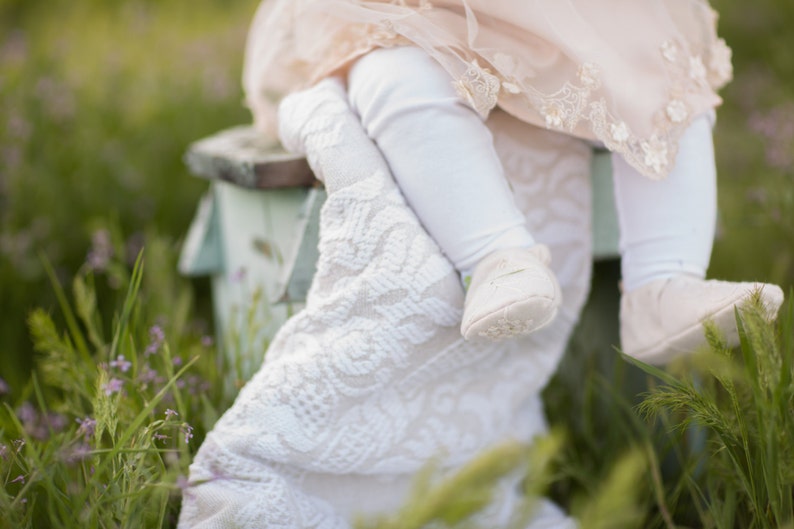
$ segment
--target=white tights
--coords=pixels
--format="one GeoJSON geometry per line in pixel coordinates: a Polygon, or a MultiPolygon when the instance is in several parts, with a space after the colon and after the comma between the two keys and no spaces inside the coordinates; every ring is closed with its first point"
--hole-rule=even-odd
{"type": "MultiPolygon", "coordinates": [[[[462,275],[466,277],[481,259],[496,250],[532,246],[535,242],[525,223],[525,217],[516,205],[493,144],[492,136],[479,115],[459,98],[446,71],[417,47],[398,47],[372,51],[357,61],[348,74],[348,90],[351,107],[357,112],[365,130],[381,151],[406,199],[428,232],[462,275]]],[[[710,256],[716,216],[716,181],[710,123],[704,116],[694,121],[681,140],[675,168],[665,181],[653,181],[641,175],[618,156],[613,156],[615,191],[621,237],[623,288],[628,291],[655,279],[681,274],[704,277],[710,256]]]]}

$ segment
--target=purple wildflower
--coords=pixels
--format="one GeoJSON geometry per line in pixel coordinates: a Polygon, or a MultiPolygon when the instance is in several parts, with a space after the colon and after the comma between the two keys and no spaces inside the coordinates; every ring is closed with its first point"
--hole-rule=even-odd
{"type": "Polygon", "coordinates": [[[3,460],[7,460],[8,458],[9,449],[7,445],[3,444],[0,444],[0,456],[3,460]]]}
{"type": "Polygon", "coordinates": [[[152,369],[147,363],[140,372],[138,376],[138,380],[144,383],[148,383],[156,381],[159,376],[157,370],[152,369]]]}
{"type": "Polygon", "coordinates": [[[96,420],[89,417],[87,417],[82,419],[76,418],[76,422],[80,425],[78,431],[78,433],[83,435],[86,440],[94,436],[96,425],[96,420]]]}
{"type": "Polygon", "coordinates": [[[201,339],[201,345],[206,348],[212,347],[214,344],[214,339],[212,336],[208,335],[204,335],[201,339]]]}
{"type": "Polygon", "coordinates": [[[127,372],[133,364],[126,359],[124,355],[119,355],[116,359],[111,361],[109,365],[114,368],[118,368],[122,372],[127,372]]]}
{"type": "Polygon", "coordinates": [[[10,388],[6,381],[4,379],[0,378],[0,396],[10,394],[10,388]]]}
{"type": "Polygon", "coordinates": [[[185,443],[189,443],[191,441],[189,440],[193,438],[193,427],[186,423],[182,426],[181,431],[184,435],[184,437],[185,443]]]}
{"type": "Polygon", "coordinates": [[[170,439],[170,437],[166,435],[157,433],[156,433],[152,436],[157,440],[165,441],[169,439],[170,439]]]}
{"type": "Polygon", "coordinates": [[[165,339],[165,334],[162,328],[158,325],[155,325],[150,328],[149,332],[150,342],[145,351],[145,356],[150,356],[158,352],[163,343],[165,339]]]}
{"type": "Polygon", "coordinates": [[[62,431],[65,427],[67,422],[64,416],[53,412],[45,414],[40,414],[30,402],[24,402],[16,411],[18,417],[23,426],[26,433],[34,439],[43,441],[50,437],[51,432],[57,432],[62,431]]]}
{"type": "Polygon", "coordinates": [[[24,475],[20,475],[16,477],[16,478],[9,482],[9,484],[18,483],[24,484],[25,483],[25,479],[24,475]]]}
{"type": "Polygon", "coordinates": [[[166,417],[166,419],[170,419],[170,418],[178,416],[178,412],[175,411],[175,410],[168,408],[167,408],[164,413],[166,417]]]}
{"type": "Polygon", "coordinates": [[[106,396],[109,396],[120,391],[123,387],[123,381],[119,379],[115,378],[111,378],[107,383],[102,386],[102,390],[103,390],[106,396]]]}

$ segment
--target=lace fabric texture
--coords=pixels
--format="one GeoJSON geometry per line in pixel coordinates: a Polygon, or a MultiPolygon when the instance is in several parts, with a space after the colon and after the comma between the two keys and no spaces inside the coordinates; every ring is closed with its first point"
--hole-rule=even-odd
{"type": "Polygon", "coordinates": [[[260,7],[249,33],[244,79],[248,103],[260,128],[273,130],[276,102],[285,94],[343,69],[355,58],[378,46],[413,45],[423,48],[449,72],[458,94],[484,117],[497,106],[528,123],[581,138],[599,141],[611,150],[622,154],[631,165],[650,178],[664,178],[671,169],[680,136],[692,119],[722,103],[715,91],[732,77],[729,47],[716,34],[716,14],[705,0],[373,0],[266,0],[260,7]]]}
{"type": "MultiPolygon", "coordinates": [[[[180,519],[180,528],[348,528],[355,514],[391,513],[406,499],[414,474],[431,460],[440,461],[441,469],[450,473],[485,449],[508,439],[528,441],[546,430],[539,394],[558,364],[585,299],[590,279],[590,150],[582,141],[533,127],[501,112],[492,112],[488,120],[508,176],[537,240],[550,246],[553,266],[563,290],[564,302],[555,323],[525,339],[502,342],[463,341],[459,329],[464,294],[456,272],[418,222],[390,176],[376,164],[357,163],[354,156],[333,156],[348,151],[345,119],[311,120],[312,112],[304,112],[308,159],[318,166],[339,165],[323,172],[330,193],[322,212],[318,270],[304,310],[292,317],[277,333],[263,365],[208,436],[191,467],[180,519]],[[343,182],[330,181],[335,175],[348,179],[343,182]]],[[[485,527],[505,527],[515,504],[516,482],[507,480],[479,521],[485,527]]],[[[545,502],[529,528],[574,527],[573,522],[551,504],[545,502]]]]}

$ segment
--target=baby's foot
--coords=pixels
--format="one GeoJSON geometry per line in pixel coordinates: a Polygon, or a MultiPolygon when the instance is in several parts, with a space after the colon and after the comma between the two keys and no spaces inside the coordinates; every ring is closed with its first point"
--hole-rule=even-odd
{"type": "Polygon", "coordinates": [[[735,347],[739,342],[734,312],[735,307],[748,301],[757,293],[769,320],[774,320],[784,297],[781,288],[776,285],[752,282],[739,283],[701,279],[688,276],[678,276],[652,282],[622,295],[620,309],[620,333],[623,352],[646,363],[661,365],[684,353],[690,353],[707,344],[702,323],[710,319],[722,333],[729,346],[735,347]]]}
{"type": "Polygon", "coordinates": [[[505,338],[527,335],[548,325],[556,315],[562,299],[560,287],[554,274],[549,268],[550,254],[547,246],[538,244],[530,248],[520,248],[497,251],[484,258],[474,269],[471,282],[466,295],[461,330],[463,338],[484,337],[495,341],[505,338]]]}

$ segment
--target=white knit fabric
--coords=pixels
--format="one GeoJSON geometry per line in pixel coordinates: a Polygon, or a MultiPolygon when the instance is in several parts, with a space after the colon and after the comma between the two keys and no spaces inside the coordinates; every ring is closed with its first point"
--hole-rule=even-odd
{"type": "MultiPolygon", "coordinates": [[[[432,459],[441,457],[443,470],[452,471],[490,447],[507,439],[530,440],[546,429],[539,395],[559,361],[585,299],[590,279],[590,238],[589,149],[577,140],[536,129],[496,111],[488,121],[518,201],[538,241],[551,246],[552,266],[562,285],[564,302],[555,323],[525,339],[496,343],[463,341],[459,332],[463,294],[456,272],[422,228],[395,185],[375,146],[362,133],[349,108],[339,103],[342,86],[331,79],[305,93],[296,95],[281,109],[282,139],[291,149],[302,149],[330,192],[322,213],[318,269],[305,307],[277,332],[263,365],[207,437],[191,468],[179,524],[181,528],[217,528],[346,529],[355,515],[391,512],[404,502],[414,474],[432,459]]],[[[479,520],[481,527],[504,527],[516,501],[515,484],[508,482],[479,520]]],[[[529,527],[535,529],[574,527],[571,520],[547,502],[529,527]]]]}

